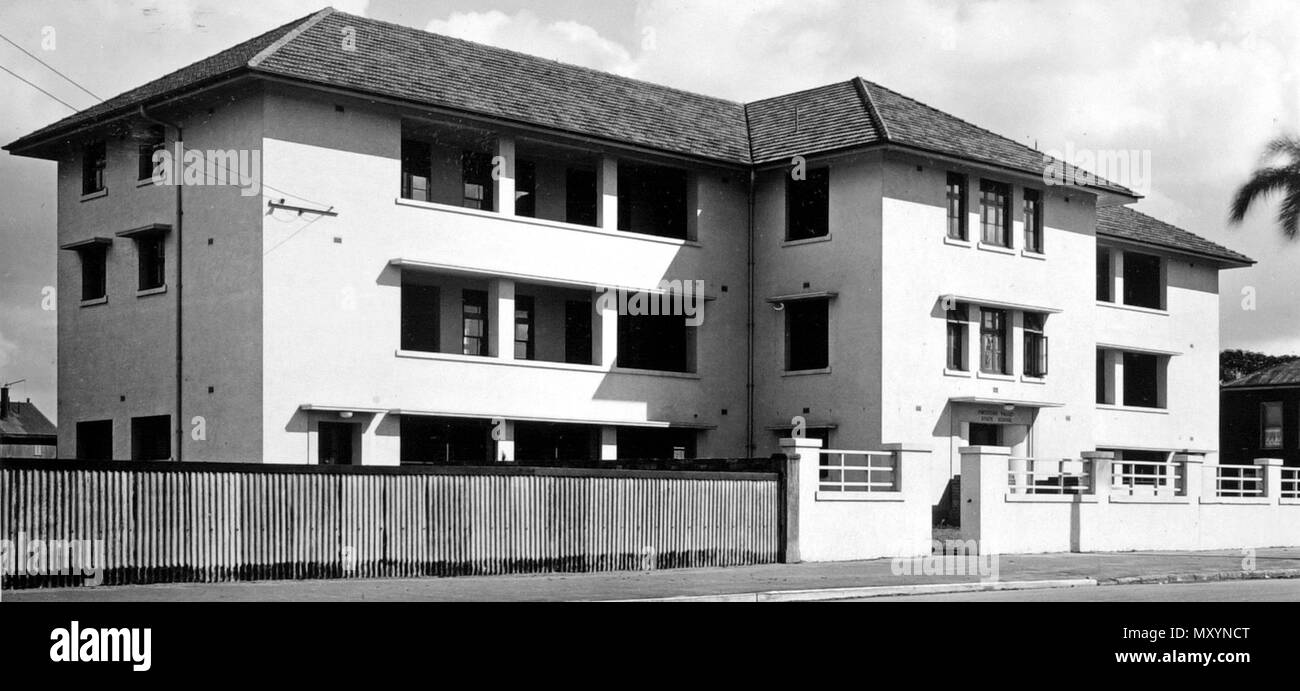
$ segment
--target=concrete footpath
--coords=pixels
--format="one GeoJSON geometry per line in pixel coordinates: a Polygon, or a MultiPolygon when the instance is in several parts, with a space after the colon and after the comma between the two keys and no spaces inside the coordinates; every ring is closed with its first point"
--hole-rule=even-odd
{"type": "MultiPolygon", "coordinates": [[[[754,601],[808,601],[885,596],[1039,588],[1092,587],[1114,584],[1186,582],[1257,578],[1300,578],[1300,548],[1255,549],[1252,557],[1241,550],[1194,552],[1137,552],[1089,554],[1003,555],[998,559],[996,582],[978,575],[955,575],[955,558],[921,563],[909,560],[897,565],[889,559],[867,561],[587,574],[557,574],[409,579],[327,580],[204,584],[180,584],[4,591],[4,602],[39,601],[87,602],[102,601],[335,601],[617,601],[640,600],[754,601]],[[898,566],[921,567],[921,572],[897,574],[898,566]],[[938,563],[948,575],[928,575],[938,563]]],[[[986,559],[973,557],[961,564],[968,572],[978,565],[990,566],[986,559]]]]}

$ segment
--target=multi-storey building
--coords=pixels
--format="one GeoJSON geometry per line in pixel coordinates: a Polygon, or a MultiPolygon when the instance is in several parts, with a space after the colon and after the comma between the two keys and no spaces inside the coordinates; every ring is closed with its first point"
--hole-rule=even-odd
{"type": "Polygon", "coordinates": [[[1102,179],[1069,186],[1046,184],[1044,154],[860,78],[743,105],[324,9],[30,134],[6,147],[12,153],[58,161],[60,453],[66,455],[289,463],[389,464],[516,459],[750,456],[771,453],[797,416],[834,447],[861,448],[900,440],[934,445],[936,502],[958,469],[960,446],[997,443],[1027,455],[1072,456],[1098,447],[1138,455],[1217,449],[1217,272],[1251,263],[1241,255],[1125,208],[1137,195],[1102,179]],[[171,166],[187,184],[159,184],[156,151],[176,152],[179,137],[194,166],[171,166]],[[645,305],[690,306],[702,287],[702,313],[646,314],[645,305]],[[603,297],[630,292],[634,308],[603,297]],[[250,178],[220,185],[229,168],[250,178]]]}

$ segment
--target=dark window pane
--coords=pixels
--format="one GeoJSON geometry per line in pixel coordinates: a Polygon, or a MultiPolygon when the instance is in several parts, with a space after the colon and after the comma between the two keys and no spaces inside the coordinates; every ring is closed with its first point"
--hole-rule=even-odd
{"type": "Polygon", "coordinates": [[[1111,289],[1111,258],[1109,249],[1098,247],[1096,258],[1096,292],[1098,301],[1109,302],[1113,300],[1111,289]]]}
{"type": "Polygon", "coordinates": [[[171,439],[172,433],[169,415],[131,418],[131,434],[132,460],[168,460],[171,456],[171,439]]]}
{"type": "Polygon", "coordinates": [[[432,188],[431,184],[432,166],[431,146],[427,143],[415,140],[403,139],[401,143],[402,173],[402,197],[422,201],[432,201],[432,188]]]}
{"type": "Polygon", "coordinates": [[[518,160],[516,164],[517,169],[515,182],[516,186],[515,215],[532,218],[536,216],[536,180],[535,165],[532,161],[524,160],[518,160]]]}
{"type": "Polygon", "coordinates": [[[437,286],[415,284],[403,281],[401,299],[401,349],[428,352],[439,352],[440,332],[440,292],[437,286]]]}
{"type": "Polygon", "coordinates": [[[956,371],[966,371],[966,345],[968,326],[966,320],[968,311],[966,304],[959,304],[947,311],[947,368],[956,371]]]}
{"type": "Polygon", "coordinates": [[[1008,212],[1009,186],[1003,183],[981,179],[980,190],[982,241],[987,244],[1010,247],[1009,218],[1008,212]]]}
{"type": "Polygon", "coordinates": [[[488,295],[486,291],[474,290],[464,290],[462,294],[463,355],[485,356],[489,355],[488,342],[487,303],[488,295]]]}
{"type": "Polygon", "coordinates": [[[988,373],[1008,374],[1007,361],[1006,313],[1002,310],[988,309],[981,309],[981,371],[988,373]]]}
{"type": "Polygon", "coordinates": [[[671,429],[655,429],[620,427],[617,431],[617,439],[618,459],[623,460],[652,459],[663,460],[679,458],[692,459],[696,454],[696,434],[695,430],[671,429]]]}
{"type": "Polygon", "coordinates": [[[106,156],[106,144],[101,140],[87,145],[83,152],[83,194],[89,194],[103,190],[105,186],[106,156]]]}
{"type": "Polygon", "coordinates": [[[1155,309],[1163,309],[1163,292],[1160,257],[1132,252],[1124,252],[1124,304],[1155,309]]]}
{"type": "Polygon", "coordinates": [[[534,324],[535,314],[534,301],[531,296],[516,296],[515,305],[514,358],[522,360],[533,360],[535,355],[535,341],[534,324]]]}
{"type": "Polygon", "coordinates": [[[811,299],[790,301],[785,304],[786,324],[787,358],[786,366],[788,371],[823,369],[829,366],[829,299],[811,299]]]}
{"type": "Polygon", "coordinates": [[[590,301],[582,300],[571,300],[566,302],[565,321],[565,362],[576,364],[592,364],[593,355],[592,348],[592,332],[593,306],[590,301]]]}
{"type": "Polygon", "coordinates": [[[113,460],[113,424],[111,420],[78,422],[75,429],[76,433],[76,456],[78,460],[113,460]]]}
{"type": "Polygon", "coordinates": [[[138,180],[146,180],[153,177],[154,169],[153,157],[155,152],[161,150],[164,145],[164,132],[161,126],[150,126],[139,146],[138,153],[138,180]]]}
{"type": "Polygon", "coordinates": [[[684,315],[617,315],[618,337],[617,366],[626,368],[682,372],[689,371],[688,350],[690,338],[684,315]]]}
{"type": "Polygon", "coordinates": [[[581,169],[569,169],[566,174],[566,221],[570,223],[591,226],[597,226],[597,193],[596,174],[593,170],[581,169]]]}
{"type": "Polygon", "coordinates": [[[165,283],[165,247],[164,238],[160,233],[137,239],[136,244],[139,265],[138,286],[140,290],[148,290],[162,287],[165,283]]]}
{"type": "Polygon", "coordinates": [[[787,178],[786,184],[787,194],[787,240],[798,240],[826,236],[829,232],[829,168],[824,168],[806,170],[806,179],[802,180],[787,178]]]}
{"type": "Polygon", "coordinates": [[[477,152],[465,152],[462,156],[462,174],[464,193],[463,206],[486,211],[494,210],[493,199],[492,158],[489,154],[477,152]]]}
{"type": "Polygon", "coordinates": [[[1159,382],[1160,358],[1154,355],[1135,353],[1123,353],[1123,383],[1124,405],[1140,407],[1160,407],[1159,382]]]}
{"type": "Polygon", "coordinates": [[[1043,238],[1042,205],[1041,196],[1039,190],[1025,189],[1024,194],[1023,220],[1025,232],[1025,249],[1036,252],[1043,252],[1043,238]]]}
{"type": "Polygon", "coordinates": [[[100,244],[85,248],[78,252],[82,275],[82,300],[89,300],[102,298],[106,296],[106,248],[100,244]]]}
{"type": "Polygon", "coordinates": [[[947,234],[949,238],[967,240],[968,209],[967,192],[967,176],[955,173],[947,173],[947,234]]]}
{"type": "Polygon", "coordinates": [[[1096,402],[1100,404],[1108,404],[1112,402],[1107,395],[1107,387],[1111,377],[1106,364],[1107,360],[1105,351],[1101,350],[1096,350],[1096,402]]]}
{"type": "Polygon", "coordinates": [[[687,193],[688,177],[685,171],[658,166],[621,162],[618,167],[618,229],[627,231],[683,239],[687,236],[687,193]]]}
{"type": "Polygon", "coordinates": [[[413,416],[402,415],[399,422],[400,454],[400,464],[436,464],[481,465],[493,461],[493,447],[491,439],[491,425],[489,420],[413,416]]]}

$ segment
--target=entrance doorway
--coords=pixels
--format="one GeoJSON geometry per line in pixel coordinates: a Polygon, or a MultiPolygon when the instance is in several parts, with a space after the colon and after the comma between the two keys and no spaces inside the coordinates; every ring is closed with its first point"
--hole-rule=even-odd
{"type": "Polygon", "coordinates": [[[356,426],[350,423],[328,422],[321,421],[318,425],[318,464],[323,465],[354,465],[354,431],[356,426]]]}
{"type": "Polygon", "coordinates": [[[1002,432],[1002,425],[983,423],[971,423],[969,426],[969,436],[968,443],[972,446],[1002,446],[1003,435],[1002,432]]]}

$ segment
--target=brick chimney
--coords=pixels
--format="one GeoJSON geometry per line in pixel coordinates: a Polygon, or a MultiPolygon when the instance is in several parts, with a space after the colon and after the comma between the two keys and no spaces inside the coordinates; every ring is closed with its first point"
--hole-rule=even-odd
{"type": "Polygon", "coordinates": [[[5,419],[8,417],[10,410],[10,395],[8,387],[0,387],[0,419],[5,419]]]}

